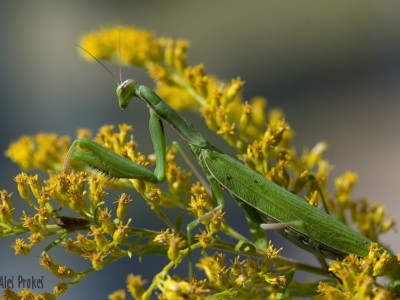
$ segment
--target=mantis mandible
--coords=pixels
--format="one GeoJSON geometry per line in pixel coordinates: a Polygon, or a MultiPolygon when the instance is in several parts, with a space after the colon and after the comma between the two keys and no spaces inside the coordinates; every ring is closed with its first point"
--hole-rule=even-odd
{"type": "MultiPolygon", "coordinates": [[[[271,228],[276,230],[287,239],[317,256],[317,257],[326,268],[324,257],[333,259],[341,258],[351,253],[361,257],[368,256],[370,240],[326,213],[311,205],[298,196],[272,182],[249,168],[237,160],[225,154],[213,146],[181,116],[148,87],[137,84],[134,80],[128,79],[118,86],[116,91],[121,109],[125,109],[135,96],[147,103],[150,113],[149,127],[156,157],[156,165],[154,172],[123,157],[86,138],[81,138],[74,141],[66,157],[63,168],[64,173],[69,170],[71,160],[79,161],[114,178],[134,178],[158,184],[166,179],[166,149],[162,121],[166,122],[176,130],[187,144],[205,174],[210,186],[213,199],[219,204],[218,209],[224,205],[223,188],[240,204],[249,217],[264,228],[271,228]],[[264,225],[266,222],[273,225],[264,225]]],[[[188,225],[188,236],[191,236],[190,231],[194,227],[193,222],[188,225]]]]}

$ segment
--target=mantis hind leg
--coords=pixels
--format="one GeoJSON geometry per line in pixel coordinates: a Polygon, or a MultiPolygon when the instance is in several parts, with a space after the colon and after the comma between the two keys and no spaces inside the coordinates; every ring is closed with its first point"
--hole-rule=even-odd
{"type": "Polygon", "coordinates": [[[318,243],[311,236],[308,232],[307,226],[301,221],[291,221],[293,222],[275,223],[261,224],[260,227],[265,230],[282,230],[289,229],[295,226],[301,226],[307,233],[308,239],[306,240],[300,236],[295,234],[294,231],[287,231],[285,235],[283,232],[280,233],[300,247],[308,251],[311,251],[316,257],[324,269],[328,271],[329,267],[323,254],[318,243]]]}

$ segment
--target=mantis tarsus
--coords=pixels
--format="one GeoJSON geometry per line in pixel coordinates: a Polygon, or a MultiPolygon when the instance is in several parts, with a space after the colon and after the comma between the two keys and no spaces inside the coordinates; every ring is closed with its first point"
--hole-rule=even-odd
{"type": "MultiPolygon", "coordinates": [[[[138,97],[148,105],[150,113],[149,127],[156,157],[156,166],[153,172],[115,153],[88,139],[81,138],[74,141],[64,162],[63,171],[68,171],[71,160],[79,161],[99,170],[112,177],[119,178],[135,178],[154,183],[161,183],[166,177],[166,149],[162,121],[169,123],[182,137],[188,145],[204,172],[211,188],[212,196],[221,208],[224,204],[223,189],[229,192],[245,211],[248,217],[258,224],[272,223],[272,229],[276,229],[285,237],[299,246],[316,255],[325,266],[324,257],[331,258],[341,258],[350,253],[363,257],[368,256],[370,240],[324,212],[309,204],[298,196],[270,181],[235,159],[223,153],[208,143],[202,135],[193,128],[190,124],[148,87],[138,84],[133,80],[128,79],[118,86],[116,91],[119,101],[119,106],[124,109],[134,97],[138,97]]],[[[196,222],[188,224],[188,237],[190,232],[196,222]]]]}

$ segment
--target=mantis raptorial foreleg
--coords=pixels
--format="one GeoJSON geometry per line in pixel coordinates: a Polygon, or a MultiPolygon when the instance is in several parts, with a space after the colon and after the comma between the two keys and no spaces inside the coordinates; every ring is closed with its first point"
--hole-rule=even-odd
{"type": "Polygon", "coordinates": [[[69,172],[71,160],[79,161],[92,167],[100,171],[113,178],[121,178],[140,179],[148,182],[159,183],[165,180],[166,174],[166,152],[165,141],[162,123],[154,112],[150,111],[149,127],[153,144],[156,157],[156,166],[154,172],[134,162],[127,158],[123,157],[100,145],[86,138],[82,138],[75,140],[69,150],[63,166],[63,172],[69,172]]]}

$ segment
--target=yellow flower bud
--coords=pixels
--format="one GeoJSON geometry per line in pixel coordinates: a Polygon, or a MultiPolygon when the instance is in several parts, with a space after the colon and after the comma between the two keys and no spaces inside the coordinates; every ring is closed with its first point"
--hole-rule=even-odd
{"type": "Polygon", "coordinates": [[[179,252],[180,248],[184,242],[179,236],[174,236],[170,238],[168,242],[169,243],[169,247],[167,251],[167,255],[168,257],[171,261],[176,262],[179,257],[179,252]]]}
{"type": "Polygon", "coordinates": [[[117,201],[118,205],[116,213],[116,216],[120,219],[118,220],[122,220],[126,217],[128,209],[128,204],[133,201],[132,200],[130,196],[125,193],[122,193],[119,197],[117,201]]]}
{"type": "Polygon", "coordinates": [[[129,274],[127,278],[127,288],[130,293],[134,299],[141,299],[142,295],[143,295],[144,291],[143,285],[146,283],[145,280],[142,279],[141,276],[136,276],[132,274],[129,274]]]}

